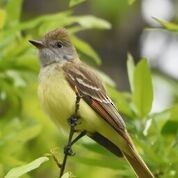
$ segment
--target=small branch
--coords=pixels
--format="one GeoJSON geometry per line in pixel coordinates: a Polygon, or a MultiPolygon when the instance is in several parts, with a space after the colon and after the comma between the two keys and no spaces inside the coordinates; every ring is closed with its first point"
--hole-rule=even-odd
{"type": "Polygon", "coordinates": [[[77,91],[76,93],[76,96],[75,111],[74,115],[73,115],[68,119],[70,127],[70,131],[67,144],[64,148],[64,156],[62,164],[58,164],[58,165],[60,168],[60,174],[59,178],[61,178],[64,173],[65,168],[68,156],[72,156],[76,154],[72,151],[72,148],[71,148],[73,144],[77,142],[80,138],[84,136],[86,133],[85,131],[81,132],[74,140],[72,140],[76,129],[75,128],[78,123],[79,118],[78,113],[80,100],[81,98],[77,91]]]}
{"type": "Polygon", "coordinates": [[[61,168],[61,165],[58,159],[53,151],[50,151],[50,157],[51,155],[53,159],[59,168],[61,168]]]}
{"type": "Polygon", "coordinates": [[[63,161],[61,165],[60,176],[59,177],[61,178],[64,172],[68,156],[72,156],[73,154],[73,152],[71,148],[71,144],[73,135],[75,131],[74,130],[74,126],[71,125],[70,132],[68,140],[68,143],[66,147],[65,145],[64,152],[64,157],[63,161]]]}

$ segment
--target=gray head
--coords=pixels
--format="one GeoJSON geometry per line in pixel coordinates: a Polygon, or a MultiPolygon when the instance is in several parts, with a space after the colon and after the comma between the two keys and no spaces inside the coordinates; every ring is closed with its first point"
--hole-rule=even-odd
{"type": "Polygon", "coordinates": [[[39,55],[42,67],[55,63],[61,63],[66,61],[70,61],[76,58],[77,57],[77,53],[75,49],[70,40],[68,33],[66,29],[56,29],[52,31],[51,31],[46,34],[42,40],[30,40],[28,41],[34,45],[34,46],[38,48],[39,52],[39,55]]]}

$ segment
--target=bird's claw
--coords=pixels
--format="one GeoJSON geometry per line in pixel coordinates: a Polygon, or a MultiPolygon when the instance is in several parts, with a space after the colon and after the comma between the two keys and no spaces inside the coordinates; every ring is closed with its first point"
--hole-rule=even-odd
{"type": "Polygon", "coordinates": [[[68,145],[64,147],[64,154],[68,155],[69,156],[74,156],[75,154],[71,148],[71,146],[68,146],[68,145]]]}
{"type": "Polygon", "coordinates": [[[68,120],[68,122],[71,127],[75,127],[78,123],[79,117],[72,115],[68,120]]]}

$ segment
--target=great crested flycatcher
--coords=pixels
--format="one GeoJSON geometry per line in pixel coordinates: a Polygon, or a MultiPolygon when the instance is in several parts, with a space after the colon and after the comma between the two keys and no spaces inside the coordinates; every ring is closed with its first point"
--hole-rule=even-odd
{"type": "Polygon", "coordinates": [[[126,158],[139,178],[153,178],[154,176],[139,155],[128,133],[124,122],[117,109],[107,94],[102,82],[93,70],[88,66],[80,61],[74,46],[72,44],[70,38],[66,29],[55,29],[55,30],[48,32],[42,40],[30,40],[31,43],[38,48],[41,65],[41,70],[39,76],[39,83],[38,94],[43,108],[53,121],[60,127],[68,131],[69,127],[67,120],[75,112],[76,94],[81,98],[79,105],[80,124],[76,125],[76,130],[79,132],[86,131],[86,135],[88,136],[106,148],[117,156],[126,158]]]}

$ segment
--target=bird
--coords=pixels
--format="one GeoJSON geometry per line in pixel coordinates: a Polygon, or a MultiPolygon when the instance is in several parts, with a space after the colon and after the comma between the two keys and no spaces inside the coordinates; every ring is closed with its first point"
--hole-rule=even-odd
{"type": "Polygon", "coordinates": [[[81,61],[76,49],[72,43],[69,32],[64,28],[58,28],[47,32],[41,40],[30,40],[28,41],[38,49],[41,68],[39,74],[38,96],[42,107],[47,114],[59,128],[63,129],[67,132],[69,132],[68,118],[74,114],[76,105],[76,96],[80,97],[78,112],[80,119],[80,123],[76,125],[76,130],[79,134],[85,131],[86,135],[104,147],[118,157],[122,157],[126,159],[135,172],[136,177],[141,178],[153,178],[154,176],[139,154],[127,130],[126,125],[118,110],[108,95],[103,83],[98,75],[93,68],[81,61]]]}

